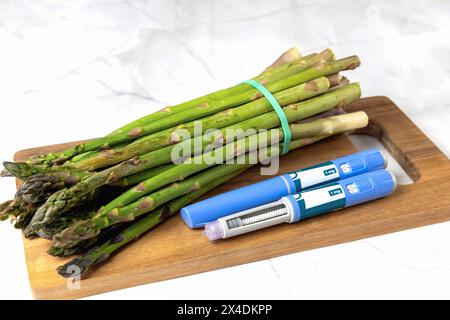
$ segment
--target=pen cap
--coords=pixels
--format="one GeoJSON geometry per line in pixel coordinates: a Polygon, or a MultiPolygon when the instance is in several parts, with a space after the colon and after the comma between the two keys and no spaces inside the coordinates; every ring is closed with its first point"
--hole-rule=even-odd
{"type": "Polygon", "coordinates": [[[339,183],[344,190],[346,202],[344,207],[347,207],[361,203],[377,199],[391,194],[396,189],[396,180],[392,173],[386,170],[382,169],[339,181],[339,183]]]}
{"type": "Polygon", "coordinates": [[[192,228],[198,228],[203,227],[206,223],[230,214],[241,211],[275,201],[288,194],[295,193],[295,185],[293,181],[281,176],[269,179],[224,193],[187,206],[181,209],[181,216],[186,225],[192,228]]]}
{"type": "Polygon", "coordinates": [[[348,177],[368,172],[386,168],[387,164],[387,160],[379,150],[375,148],[366,150],[357,153],[332,160],[331,162],[335,164],[339,172],[340,179],[344,179],[348,177]]]}

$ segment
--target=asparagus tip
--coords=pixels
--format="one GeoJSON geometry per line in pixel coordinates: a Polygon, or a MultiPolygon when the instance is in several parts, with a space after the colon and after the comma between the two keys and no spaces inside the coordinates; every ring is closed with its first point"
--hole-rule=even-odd
{"type": "Polygon", "coordinates": [[[4,169],[2,172],[2,177],[3,175],[3,171],[7,171],[9,173],[4,173],[15,177],[22,178],[27,177],[35,173],[35,169],[33,166],[23,162],[14,162],[4,161],[3,163],[4,169]]]}
{"type": "Polygon", "coordinates": [[[1,172],[0,175],[3,177],[14,176],[14,171],[17,166],[14,162],[4,161],[3,164],[4,168],[1,172]]]}
{"type": "Polygon", "coordinates": [[[94,247],[88,254],[83,256],[77,257],[63,265],[58,267],[57,270],[58,274],[65,278],[78,277],[84,278],[90,270],[97,265],[102,263],[108,259],[109,255],[104,252],[95,252],[100,248],[94,247]]]}
{"type": "Polygon", "coordinates": [[[65,278],[70,278],[76,276],[83,276],[87,270],[79,264],[83,261],[81,257],[78,257],[74,259],[61,266],[57,267],[57,270],[58,274],[65,278]]]}
{"type": "Polygon", "coordinates": [[[55,247],[68,248],[72,248],[76,246],[84,240],[91,239],[98,235],[100,231],[97,229],[91,220],[83,220],[76,222],[60,232],[54,236],[55,247]]]}
{"type": "Polygon", "coordinates": [[[0,177],[13,177],[13,175],[8,171],[7,170],[5,167],[1,172],[0,170],[0,177]]]}

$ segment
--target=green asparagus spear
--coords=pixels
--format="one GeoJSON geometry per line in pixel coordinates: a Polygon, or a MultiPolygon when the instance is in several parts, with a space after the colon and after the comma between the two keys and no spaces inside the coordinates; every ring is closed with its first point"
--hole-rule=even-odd
{"type": "Polygon", "coordinates": [[[10,205],[14,200],[8,200],[0,204],[0,221],[4,221],[4,220],[8,219],[9,215],[9,212],[8,214],[7,210],[10,205]]]}
{"type": "Polygon", "coordinates": [[[68,215],[62,216],[57,219],[52,223],[46,225],[38,231],[37,235],[43,238],[47,239],[52,240],[55,235],[63,230],[68,227],[82,220],[86,220],[91,218],[96,215],[96,211],[84,211],[83,211],[68,215]]]}
{"type": "Polygon", "coordinates": [[[15,228],[19,229],[25,227],[29,222],[32,216],[38,208],[38,204],[25,203],[21,197],[15,197],[15,199],[10,202],[8,206],[4,208],[3,212],[0,214],[1,216],[0,220],[4,220],[8,218],[11,218],[15,228]]]}
{"type": "Polygon", "coordinates": [[[113,237],[119,232],[123,230],[133,223],[129,222],[131,223],[117,224],[107,229],[102,231],[98,236],[81,241],[75,246],[68,248],[52,246],[48,249],[47,253],[53,256],[63,257],[67,257],[72,255],[85,253],[89,251],[94,247],[99,245],[107,241],[113,237]]]}
{"type": "Polygon", "coordinates": [[[79,182],[90,174],[89,172],[75,171],[65,169],[58,172],[50,173],[41,173],[33,175],[26,180],[18,189],[16,193],[16,197],[22,197],[26,203],[41,203],[47,199],[49,195],[63,188],[72,186],[79,182]]]}
{"type": "Polygon", "coordinates": [[[167,164],[163,165],[148,169],[131,175],[125,177],[115,182],[108,184],[113,186],[122,187],[133,186],[154,176],[174,166],[176,164],[167,164]]]}
{"type": "MultiPolygon", "coordinates": [[[[16,197],[21,197],[24,203],[41,204],[52,194],[58,190],[72,186],[93,173],[89,172],[70,170],[64,168],[57,172],[41,173],[35,174],[27,178],[24,182],[18,189],[16,193],[16,197]]],[[[117,187],[121,187],[132,186],[153,176],[167,169],[171,165],[165,165],[153,168],[152,168],[121,179],[111,184],[117,187]]]]}
{"type": "MultiPolygon", "coordinates": [[[[103,188],[98,190],[94,197],[90,201],[71,210],[65,215],[60,216],[51,223],[46,224],[41,229],[36,232],[36,235],[46,239],[52,240],[54,235],[78,221],[85,220],[93,217],[102,205],[110,201],[115,198],[123,192],[125,188],[121,188],[106,186],[103,188]]],[[[96,242],[88,241],[77,249],[77,252],[81,252],[82,249],[86,249],[90,243],[92,246],[96,242]]],[[[63,255],[69,251],[67,250],[58,255],[63,255]]],[[[59,254],[51,254],[55,256],[59,254]]]]}
{"type": "MultiPolygon", "coordinates": [[[[1,172],[6,172],[10,175],[21,179],[25,179],[33,175],[41,173],[45,173],[58,172],[65,169],[58,166],[51,166],[39,164],[40,165],[31,164],[27,162],[11,162],[5,161],[4,163],[3,161],[4,171],[1,172]]],[[[76,170],[79,171],[81,170],[76,170]]]]}

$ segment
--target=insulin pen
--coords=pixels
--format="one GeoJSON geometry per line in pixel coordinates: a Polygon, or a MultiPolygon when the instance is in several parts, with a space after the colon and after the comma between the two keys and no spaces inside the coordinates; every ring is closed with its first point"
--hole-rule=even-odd
{"type": "Polygon", "coordinates": [[[181,209],[181,215],[185,224],[192,228],[196,228],[203,227],[206,223],[227,215],[278,200],[284,196],[297,193],[308,188],[358,175],[364,173],[386,168],[386,160],[381,152],[376,149],[371,149],[363,151],[310,167],[272,178],[247,186],[224,193],[190,205],[181,209]]]}
{"type": "Polygon", "coordinates": [[[227,216],[206,224],[204,233],[211,241],[235,236],[287,222],[292,223],[340,209],[380,198],[390,194],[396,189],[396,181],[394,176],[388,171],[383,169],[367,173],[328,184],[311,189],[292,195],[284,196],[280,200],[264,205],[227,216]]]}

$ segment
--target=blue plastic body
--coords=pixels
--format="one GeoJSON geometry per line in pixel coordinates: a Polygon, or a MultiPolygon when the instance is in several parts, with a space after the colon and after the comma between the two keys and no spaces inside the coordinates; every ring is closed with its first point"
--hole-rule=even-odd
{"type": "Polygon", "coordinates": [[[320,186],[313,190],[339,185],[343,190],[345,197],[341,199],[318,204],[317,207],[305,209],[302,202],[305,193],[312,190],[307,190],[297,195],[289,195],[284,197],[292,204],[293,212],[293,222],[294,222],[322,214],[345,207],[349,207],[390,195],[396,189],[396,182],[392,175],[386,170],[382,169],[352,177],[333,183],[320,186]],[[307,210],[313,211],[313,214],[307,213],[307,210]],[[323,209],[318,207],[323,207],[323,209]]]}
{"type": "Polygon", "coordinates": [[[344,179],[350,177],[362,174],[368,172],[384,169],[386,167],[386,163],[385,159],[380,151],[374,148],[366,150],[347,156],[342,157],[331,161],[334,165],[335,164],[338,170],[340,179],[344,179]]]}
{"type": "Polygon", "coordinates": [[[203,227],[205,223],[212,221],[229,214],[278,200],[282,197],[296,192],[295,186],[291,179],[285,179],[277,175],[277,177],[269,179],[221,194],[187,206],[181,209],[181,215],[185,223],[191,228],[198,228],[203,227]]]}
{"type": "Polygon", "coordinates": [[[345,194],[346,202],[345,207],[348,207],[376,199],[389,195],[395,190],[396,183],[391,173],[386,170],[379,170],[370,172],[357,176],[339,181],[338,183],[343,187],[345,194]],[[357,189],[357,192],[350,192],[355,185],[357,189]]]}
{"type": "Polygon", "coordinates": [[[376,149],[370,149],[307,168],[288,174],[269,179],[221,194],[196,203],[192,204],[181,209],[181,215],[185,224],[191,228],[198,228],[203,227],[206,223],[231,214],[275,201],[286,195],[297,193],[305,189],[374,170],[383,169],[385,166],[385,161],[381,152],[376,149]],[[320,168],[324,166],[328,168],[335,165],[334,174],[329,175],[323,174],[316,177],[313,182],[301,181],[301,175],[314,170],[314,174],[321,173],[320,168]]]}

